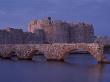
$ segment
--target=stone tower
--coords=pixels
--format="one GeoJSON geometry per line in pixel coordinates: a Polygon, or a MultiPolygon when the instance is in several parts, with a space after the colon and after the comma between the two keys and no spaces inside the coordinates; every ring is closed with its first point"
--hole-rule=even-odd
{"type": "Polygon", "coordinates": [[[65,23],[67,22],[59,21],[54,21],[53,26],[53,33],[52,31],[53,35],[53,43],[68,43],[69,41],[69,24],[65,23]]]}
{"type": "Polygon", "coordinates": [[[82,43],[80,42],[88,43],[93,42],[93,38],[96,37],[94,35],[94,31],[93,26],[88,24],[82,23],[78,23],[76,24],[70,24],[71,26],[70,30],[71,28],[70,33],[70,38],[71,42],[76,43],[82,43]]]}
{"type": "Polygon", "coordinates": [[[45,39],[46,43],[51,43],[52,38],[51,40],[52,36],[52,30],[53,30],[51,18],[49,17],[47,17],[41,20],[37,20],[31,21],[31,22],[28,27],[28,31],[33,33],[37,33],[35,32],[40,29],[44,30],[45,36],[44,36],[46,40],[45,39]]]}

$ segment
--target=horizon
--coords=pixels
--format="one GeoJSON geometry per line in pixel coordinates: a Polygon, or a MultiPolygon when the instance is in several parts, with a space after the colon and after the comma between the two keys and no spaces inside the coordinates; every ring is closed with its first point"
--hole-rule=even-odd
{"type": "Polygon", "coordinates": [[[3,29],[7,27],[14,27],[14,28],[18,27],[22,29],[24,30],[22,31],[27,31],[28,25],[28,24],[31,20],[38,19],[42,19],[42,18],[50,16],[53,19],[63,20],[68,21],[83,22],[91,24],[93,24],[94,29],[95,33],[95,35],[102,36],[110,36],[109,28],[110,24],[109,22],[110,20],[110,15],[109,17],[110,11],[109,13],[110,1],[108,0],[73,0],[38,0],[26,0],[28,1],[22,0],[17,1],[15,0],[0,0],[0,29],[3,29]]]}

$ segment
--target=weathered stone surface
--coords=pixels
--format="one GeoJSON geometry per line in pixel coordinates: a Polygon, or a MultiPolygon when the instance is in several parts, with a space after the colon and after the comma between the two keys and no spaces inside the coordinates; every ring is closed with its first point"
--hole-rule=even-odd
{"type": "Polygon", "coordinates": [[[53,30],[52,35],[53,33],[52,42],[53,43],[69,43],[70,41],[70,37],[69,39],[70,35],[69,31],[70,27],[69,29],[69,24],[68,24],[64,22],[60,21],[58,22],[54,22],[53,25],[53,30]]]}
{"type": "Polygon", "coordinates": [[[18,44],[23,43],[23,37],[24,39],[23,34],[23,33],[22,29],[17,29],[9,28],[5,28],[7,29],[0,30],[0,44],[18,44]]]}
{"type": "Polygon", "coordinates": [[[12,57],[11,53],[13,50],[10,45],[6,46],[8,45],[1,45],[0,48],[1,46],[0,51],[0,56],[3,58],[11,58],[12,57]]]}
{"type": "Polygon", "coordinates": [[[106,60],[105,59],[103,52],[103,46],[102,44],[92,43],[87,43],[89,44],[85,43],[79,43],[73,44],[61,43],[57,44],[59,43],[55,43],[53,44],[16,44],[4,45],[0,45],[1,49],[0,47],[0,53],[3,54],[0,56],[10,56],[10,53],[13,51],[16,53],[18,58],[21,59],[32,59],[33,55],[34,57],[34,52],[37,51],[42,52],[46,58],[46,59],[57,60],[63,60],[65,56],[65,55],[69,55],[66,53],[69,53],[71,50],[82,49],[89,52],[98,62],[102,62],[106,60]]]}
{"type": "Polygon", "coordinates": [[[41,20],[35,20],[29,23],[28,30],[28,32],[23,32],[22,29],[16,29],[8,27],[8,28],[1,30],[0,31],[0,44],[21,44],[25,43],[23,44],[32,43],[41,43],[39,44],[44,43],[44,44],[47,43],[89,43],[93,42],[95,37],[94,34],[94,30],[92,25],[84,23],[71,23],[59,20],[53,20],[49,17],[48,17],[46,18],[45,18],[41,20]]]}
{"type": "Polygon", "coordinates": [[[44,29],[46,41],[48,43],[68,43],[70,42],[75,43],[73,42],[77,43],[86,42],[84,43],[89,43],[93,42],[95,37],[94,34],[94,30],[92,25],[84,23],[71,23],[63,21],[57,20],[51,20],[50,16],[48,19],[48,17],[45,19],[39,20],[35,20],[30,23],[29,22],[28,30],[29,32],[36,33],[36,30],[42,29],[43,31],[44,29]]]}
{"type": "Polygon", "coordinates": [[[77,43],[86,42],[84,43],[89,43],[93,42],[95,37],[94,34],[94,30],[92,25],[84,23],[76,23],[78,24],[71,23],[70,26],[71,26],[70,31],[70,38],[71,42],[77,43]]]}

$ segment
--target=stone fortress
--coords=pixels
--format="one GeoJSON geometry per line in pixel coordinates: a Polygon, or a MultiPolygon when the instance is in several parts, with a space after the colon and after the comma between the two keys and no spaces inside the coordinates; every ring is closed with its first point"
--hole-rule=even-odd
{"type": "Polygon", "coordinates": [[[0,30],[0,57],[5,58],[11,58],[13,55],[17,56],[18,59],[22,60],[32,60],[33,56],[38,52],[42,52],[47,60],[51,60],[64,61],[66,55],[68,55],[71,51],[83,49],[83,50],[88,52],[100,63],[107,63],[110,61],[107,61],[105,56],[103,52],[104,48],[104,45],[102,44],[101,43],[102,40],[98,39],[97,38],[94,34],[94,32],[93,25],[88,24],[84,23],[72,23],[59,20],[53,20],[49,17],[48,17],[41,20],[35,20],[29,23],[28,28],[28,32],[23,32],[23,30],[21,29],[8,28],[0,30]]]}
{"type": "Polygon", "coordinates": [[[11,28],[9,27],[5,29],[1,29],[0,32],[0,44],[43,44],[60,43],[91,43],[95,41],[93,40],[97,37],[94,34],[94,32],[93,25],[79,22],[80,23],[68,22],[67,22],[59,20],[53,20],[49,17],[47,17],[41,20],[34,20],[29,23],[28,28],[28,32],[23,32],[23,30],[21,29],[17,29],[11,28]]]}

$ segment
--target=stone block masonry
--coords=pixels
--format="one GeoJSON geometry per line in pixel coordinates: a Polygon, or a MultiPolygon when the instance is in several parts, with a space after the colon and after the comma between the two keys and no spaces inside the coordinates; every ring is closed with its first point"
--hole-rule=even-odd
{"type": "Polygon", "coordinates": [[[27,59],[32,59],[32,58],[36,52],[42,52],[47,60],[56,60],[61,61],[59,60],[64,60],[64,58],[71,50],[82,49],[85,51],[88,51],[98,62],[102,63],[106,61],[105,57],[103,53],[103,45],[95,43],[78,43],[74,44],[62,43],[56,43],[52,44],[6,44],[6,45],[4,44],[0,45],[0,56],[4,58],[11,58],[12,56],[12,52],[16,52],[15,53],[18,59],[24,59],[29,60],[27,59]]]}
{"type": "Polygon", "coordinates": [[[16,29],[8,27],[8,28],[0,30],[0,44],[29,44],[27,43],[32,44],[34,43],[39,44],[60,43],[91,43],[93,42],[95,37],[94,32],[93,26],[90,24],[82,23],[78,22],[80,23],[75,23],[71,22],[71,23],[59,20],[53,20],[49,17],[45,18],[41,20],[34,20],[29,23],[28,28],[28,32],[23,32],[23,30],[21,29],[16,29]]]}

